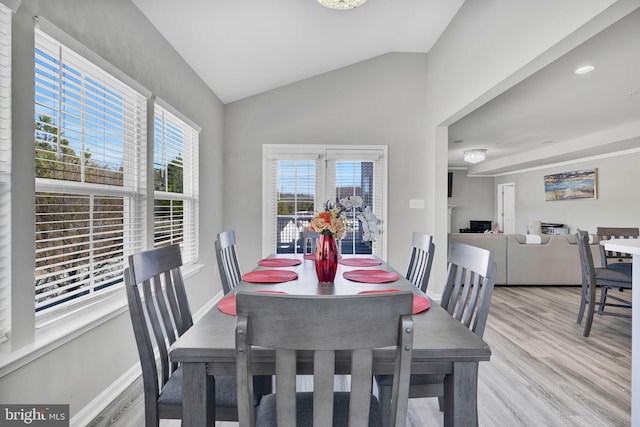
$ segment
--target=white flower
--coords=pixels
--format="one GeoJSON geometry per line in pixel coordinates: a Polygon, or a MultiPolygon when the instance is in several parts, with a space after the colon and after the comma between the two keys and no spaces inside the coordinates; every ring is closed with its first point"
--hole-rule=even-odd
{"type": "Polygon", "coordinates": [[[372,241],[376,239],[378,235],[378,220],[375,215],[374,215],[370,206],[368,206],[357,215],[357,219],[361,222],[362,226],[363,234],[362,241],[372,241]]]}
{"type": "Polygon", "coordinates": [[[343,198],[339,200],[340,205],[345,209],[350,210],[356,208],[354,209],[359,209],[363,206],[363,201],[362,197],[354,195],[355,196],[350,196],[343,198]]]}

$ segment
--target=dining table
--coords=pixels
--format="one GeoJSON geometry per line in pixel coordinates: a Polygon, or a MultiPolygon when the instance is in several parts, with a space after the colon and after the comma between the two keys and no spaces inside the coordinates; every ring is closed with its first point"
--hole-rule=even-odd
{"type": "MultiPolygon", "coordinates": [[[[171,361],[181,364],[183,373],[183,426],[214,426],[214,408],[206,404],[208,395],[215,392],[214,375],[236,375],[235,332],[235,292],[239,289],[267,292],[280,292],[303,295],[339,295],[375,292],[389,292],[408,289],[414,291],[414,336],[411,369],[412,374],[445,374],[444,391],[444,426],[477,426],[477,385],[479,362],[490,360],[491,348],[480,338],[385,262],[371,255],[341,255],[334,283],[318,283],[313,256],[299,254],[275,254],[256,262],[256,268],[243,275],[243,279],[231,293],[227,295],[192,325],[170,348],[171,361]]],[[[275,375],[275,354],[272,349],[256,348],[253,352],[253,373],[257,375],[275,375]]],[[[395,359],[395,347],[374,349],[373,368],[375,374],[393,374],[395,359]]],[[[336,358],[336,374],[349,374],[349,357],[338,354],[336,358]]],[[[298,368],[301,375],[312,373],[312,362],[303,354],[298,354],[298,368]]]]}
{"type": "MultiPolygon", "coordinates": [[[[632,304],[632,371],[631,384],[632,388],[631,397],[631,414],[632,426],[640,425],[640,364],[636,363],[640,353],[640,304],[632,304]]],[[[599,243],[608,251],[630,254],[632,258],[632,301],[640,302],[640,239],[635,238],[619,239],[615,239],[603,240],[599,243]]]]}

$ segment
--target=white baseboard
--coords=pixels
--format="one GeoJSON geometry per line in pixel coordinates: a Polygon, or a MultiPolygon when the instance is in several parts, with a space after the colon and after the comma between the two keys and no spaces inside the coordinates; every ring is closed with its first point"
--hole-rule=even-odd
{"type": "MultiPolygon", "coordinates": [[[[125,372],[87,405],[80,410],[77,414],[70,419],[70,427],[83,427],[90,423],[95,418],[110,404],[132,384],[141,374],[140,363],[135,364],[125,372]]],[[[224,296],[221,290],[192,316],[195,321],[200,318],[213,307],[224,296]]]]}
{"type": "Polygon", "coordinates": [[[140,364],[136,363],[87,405],[83,408],[74,416],[70,420],[70,427],[82,427],[88,424],[103,411],[106,407],[129,387],[141,374],[140,364]]]}

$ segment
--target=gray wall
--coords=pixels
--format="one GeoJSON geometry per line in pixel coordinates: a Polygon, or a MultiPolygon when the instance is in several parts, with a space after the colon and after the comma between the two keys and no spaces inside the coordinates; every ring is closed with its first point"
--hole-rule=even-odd
{"type": "Polygon", "coordinates": [[[640,153],[636,148],[616,155],[609,155],[532,170],[508,174],[495,177],[468,177],[466,171],[454,171],[453,182],[453,197],[448,199],[450,205],[455,205],[452,214],[451,232],[457,232],[459,228],[468,227],[468,221],[472,219],[484,219],[497,220],[497,188],[498,184],[515,183],[515,233],[526,234],[528,224],[532,221],[563,223],[574,233],[577,227],[595,233],[598,226],[621,227],[640,227],[640,193],[637,189],[637,184],[640,180],[640,170],[636,167],[640,159],[640,153]],[[544,175],[592,168],[598,168],[597,187],[598,198],[591,199],[560,201],[544,201],[544,175]]]}
{"type": "MultiPolygon", "coordinates": [[[[625,1],[603,0],[582,1],[578,0],[519,2],[504,0],[486,0],[482,1],[466,1],[429,53],[429,70],[427,77],[427,151],[425,175],[422,180],[428,193],[426,214],[427,230],[434,234],[436,246],[445,247],[447,240],[447,200],[446,187],[448,126],[467,114],[550,63],[600,30],[601,16],[624,15],[636,6],[625,1]],[[618,10],[602,12],[611,5],[618,10]]],[[[446,273],[446,251],[436,251],[430,284],[431,292],[440,293],[446,273]]]]}
{"type": "Polygon", "coordinates": [[[262,144],[384,144],[389,146],[388,249],[390,264],[401,271],[407,267],[409,246],[412,231],[424,231],[424,209],[409,209],[409,199],[427,199],[426,189],[423,184],[426,130],[425,125],[427,56],[423,54],[397,54],[385,55],[226,105],[225,124],[224,224],[237,231],[240,263],[243,271],[250,270],[261,256],[262,170],[262,144]]]}
{"type": "Polygon", "coordinates": [[[526,233],[527,224],[532,221],[565,223],[573,234],[577,227],[595,233],[597,226],[622,227],[640,227],[640,193],[637,186],[640,181],[640,171],[637,166],[640,161],[639,152],[619,156],[595,159],[574,163],[555,166],[538,170],[496,177],[494,187],[501,183],[515,183],[515,199],[516,233],[526,233]],[[544,201],[543,175],[592,168],[598,168],[598,199],[585,199],[562,201],[544,201]]]}
{"type": "MultiPolygon", "coordinates": [[[[129,0],[45,0],[24,0],[13,20],[13,195],[12,300],[33,301],[34,265],[33,237],[34,233],[34,172],[33,145],[34,125],[33,19],[36,14],[44,17],[183,113],[202,128],[200,142],[201,160],[207,167],[201,166],[201,213],[200,256],[206,264],[203,270],[187,280],[187,289],[194,313],[217,293],[219,287],[211,243],[221,226],[223,116],[225,108],[215,95],[187,65],[129,0]]],[[[0,377],[0,401],[4,403],[70,403],[72,417],[138,361],[128,314],[125,312],[17,369],[0,377]]],[[[33,311],[13,309],[13,332],[15,343],[33,345],[33,311]]]]}
{"type": "Polygon", "coordinates": [[[495,207],[495,189],[493,177],[468,177],[466,171],[460,170],[453,170],[452,198],[448,198],[448,204],[457,206],[452,210],[451,225],[451,232],[457,232],[462,228],[468,228],[470,220],[488,220],[495,221],[496,216],[495,207]]]}

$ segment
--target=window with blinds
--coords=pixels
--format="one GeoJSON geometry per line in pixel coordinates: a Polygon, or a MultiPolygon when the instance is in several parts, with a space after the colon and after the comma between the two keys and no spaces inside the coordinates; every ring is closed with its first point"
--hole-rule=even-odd
{"type": "MultiPolygon", "coordinates": [[[[335,190],[337,200],[352,196],[361,196],[364,206],[374,206],[374,163],[370,161],[346,160],[343,161],[335,161],[332,165],[335,170],[330,176],[334,177],[335,181],[331,188],[335,190]]],[[[360,223],[356,218],[357,211],[354,209],[346,212],[348,226],[347,231],[341,241],[341,253],[346,254],[369,254],[373,253],[373,242],[363,240],[363,231],[360,223]]]]}
{"type": "Polygon", "coordinates": [[[126,256],[144,249],[146,169],[146,97],[101,67],[37,28],[35,32],[35,169],[36,183],[35,206],[35,302],[36,312],[43,313],[101,294],[122,284],[126,256]]]}
{"type": "Polygon", "coordinates": [[[11,161],[11,25],[12,11],[0,2],[0,343],[7,342],[10,329],[11,307],[11,189],[10,183],[11,161]]]}
{"type": "Polygon", "coordinates": [[[302,253],[300,235],[302,228],[308,227],[316,209],[315,194],[316,160],[292,160],[276,160],[275,169],[277,180],[275,195],[276,199],[277,221],[275,230],[277,245],[277,253],[302,253]]]}
{"type": "Polygon", "coordinates": [[[172,244],[180,244],[182,251],[182,256],[185,263],[197,260],[198,256],[198,164],[199,136],[200,128],[183,118],[162,101],[157,99],[154,108],[154,185],[155,192],[154,201],[154,247],[160,247],[172,244]]]}
{"type": "MultiPolygon", "coordinates": [[[[347,149],[342,147],[313,145],[265,145],[263,150],[264,190],[265,198],[263,208],[263,253],[302,253],[301,231],[307,227],[313,216],[324,209],[324,203],[350,196],[361,196],[365,205],[371,207],[373,212],[382,222],[382,231],[385,227],[386,161],[386,147],[372,146],[354,146],[347,149]]],[[[385,239],[384,232],[373,242],[364,240],[361,224],[356,218],[357,213],[355,210],[347,215],[349,230],[341,240],[340,250],[345,254],[372,254],[384,257],[385,239]]]]}

